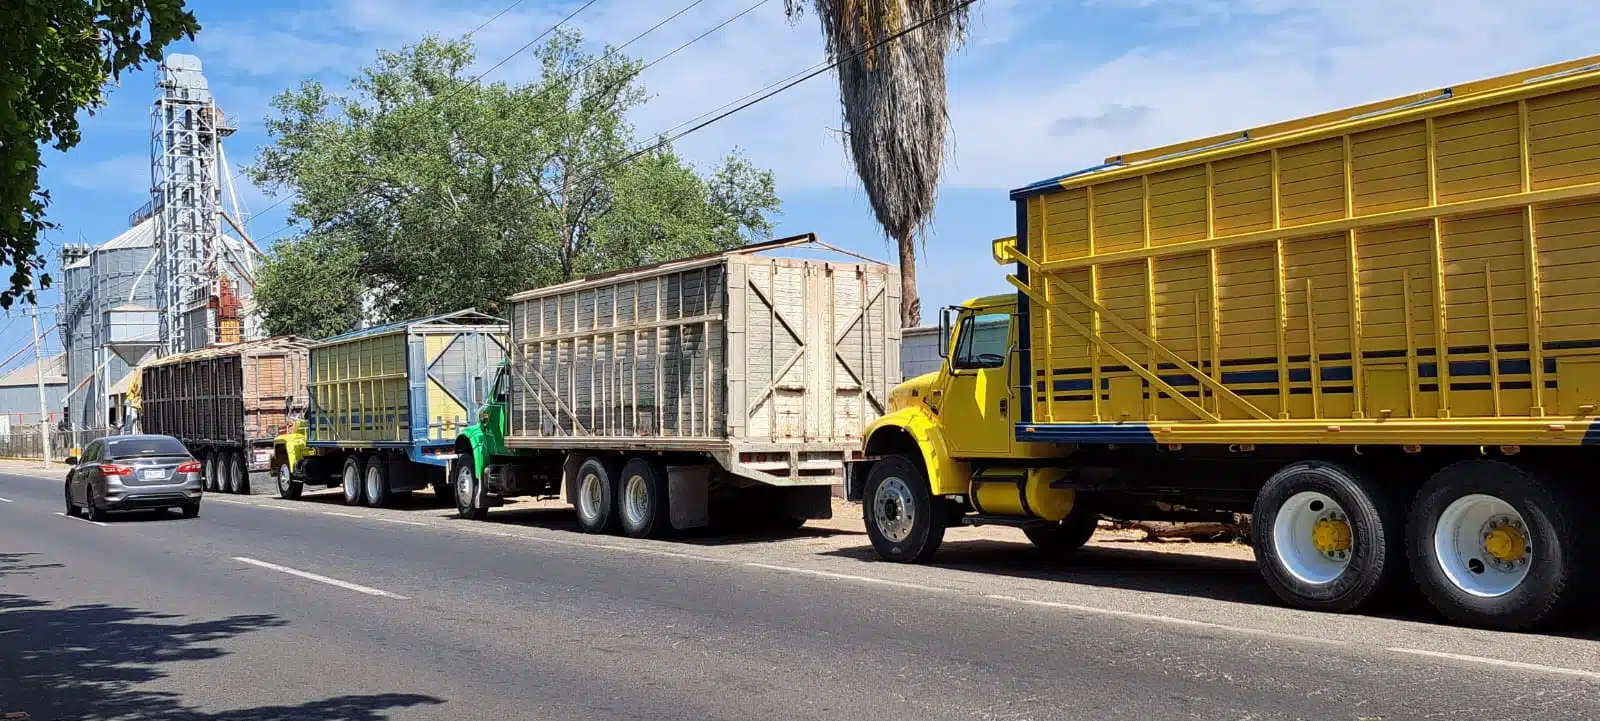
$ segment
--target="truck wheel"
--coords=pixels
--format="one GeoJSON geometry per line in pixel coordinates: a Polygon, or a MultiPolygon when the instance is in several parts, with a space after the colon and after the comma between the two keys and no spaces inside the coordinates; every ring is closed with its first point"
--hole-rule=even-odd
{"type": "Polygon", "coordinates": [[[353,455],[345,459],[341,476],[344,505],[359,505],[362,499],[362,467],[361,460],[353,455]]]}
{"type": "Polygon", "coordinates": [[[1494,460],[1475,459],[1457,462],[1439,471],[1422,487],[1411,511],[1408,533],[1411,568],[1422,591],[1436,609],[1455,623],[1502,630],[1522,630],[1557,621],[1574,608],[1580,589],[1579,572],[1592,549],[1585,525],[1581,521],[1581,504],[1566,489],[1518,466],[1494,460]]]}
{"type": "Polygon", "coordinates": [[[363,499],[365,505],[375,508],[383,508],[391,505],[392,498],[389,475],[387,465],[387,459],[384,455],[378,454],[370,457],[367,461],[364,472],[363,499]]]}
{"type": "Polygon", "coordinates": [[[242,452],[235,451],[227,453],[225,457],[228,468],[229,492],[236,494],[249,494],[249,471],[243,460],[244,456],[242,452]]]}
{"type": "Polygon", "coordinates": [[[210,492],[221,492],[218,473],[217,455],[213,452],[207,452],[204,457],[203,464],[203,490],[210,492]]]}
{"type": "Polygon", "coordinates": [[[867,531],[877,555],[884,560],[900,562],[925,562],[933,556],[942,542],[948,517],[940,499],[933,498],[928,481],[918,465],[906,457],[897,455],[884,458],[873,465],[864,490],[864,519],[867,531]]]}
{"type": "Polygon", "coordinates": [[[1286,604],[1310,610],[1340,612],[1354,611],[1393,587],[1404,570],[1403,511],[1386,490],[1373,480],[1335,464],[1311,461],[1292,464],[1276,473],[1260,490],[1254,506],[1252,539],[1261,573],[1269,586],[1286,604]]]}
{"type": "Polygon", "coordinates": [[[1074,504],[1066,518],[1059,522],[1031,526],[1024,529],[1025,535],[1033,545],[1046,555],[1054,558],[1067,556],[1078,550],[1089,541],[1097,529],[1100,516],[1091,498],[1087,494],[1079,492],[1076,496],[1074,504]]]}
{"type": "Polygon", "coordinates": [[[474,472],[474,458],[469,455],[464,455],[456,461],[454,488],[453,494],[459,518],[473,520],[483,520],[487,514],[487,509],[475,506],[474,502],[477,489],[477,479],[474,472]]]}
{"type": "Polygon", "coordinates": [[[580,465],[577,477],[575,504],[580,527],[587,533],[615,533],[619,525],[616,499],[617,493],[615,464],[601,457],[590,457],[580,465]]]}
{"type": "Polygon", "coordinates": [[[292,470],[285,458],[279,457],[276,462],[274,472],[277,483],[280,498],[292,501],[301,497],[303,490],[303,482],[294,480],[292,476],[292,470]]]}
{"type": "Polygon", "coordinates": [[[638,538],[649,538],[661,535],[670,528],[666,475],[662,467],[642,457],[636,457],[629,460],[624,466],[621,473],[621,490],[619,502],[621,513],[621,528],[627,535],[638,538]]]}

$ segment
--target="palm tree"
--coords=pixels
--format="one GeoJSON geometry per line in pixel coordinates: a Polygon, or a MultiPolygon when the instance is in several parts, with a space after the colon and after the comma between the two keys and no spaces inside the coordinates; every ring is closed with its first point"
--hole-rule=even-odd
{"type": "MultiPolygon", "coordinates": [[[[902,326],[915,327],[921,323],[920,302],[916,287],[917,243],[932,215],[944,159],[944,146],[948,127],[945,56],[964,39],[968,10],[975,0],[810,0],[822,27],[830,59],[837,61],[843,121],[853,161],[879,224],[897,246],[902,276],[902,326]]],[[[807,0],[784,0],[790,18],[801,15],[807,0]]]]}

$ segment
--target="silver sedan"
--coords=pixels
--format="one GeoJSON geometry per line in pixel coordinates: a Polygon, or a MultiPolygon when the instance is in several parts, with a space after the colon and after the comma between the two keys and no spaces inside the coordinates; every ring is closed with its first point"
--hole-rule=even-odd
{"type": "Polygon", "coordinates": [[[73,466],[65,483],[66,513],[70,516],[86,514],[89,520],[100,521],[108,511],[180,508],[185,519],[197,516],[203,495],[201,465],[178,440],[168,436],[152,435],[107,436],[86,446],[81,457],[68,457],[67,463],[73,466]]]}

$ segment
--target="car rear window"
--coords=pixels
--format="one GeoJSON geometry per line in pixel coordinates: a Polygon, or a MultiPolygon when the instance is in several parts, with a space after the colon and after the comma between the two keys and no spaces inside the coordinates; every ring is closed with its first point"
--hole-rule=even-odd
{"type": "Polygon", "coordinates": [[[106,442],[107,449],[106,458],[130,458],[148,456],[181,456],[188,455],[186,448],[176,439],[161,437],[112,440],[106,442]]]}

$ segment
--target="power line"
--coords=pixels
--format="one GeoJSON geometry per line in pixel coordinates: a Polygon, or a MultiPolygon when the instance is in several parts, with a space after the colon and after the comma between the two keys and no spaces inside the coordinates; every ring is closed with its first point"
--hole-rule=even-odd
{"type": "Polygon", "coordinates": [[[442,104],[448,102],[469,87],[475,86],[481,79],[527,50],[540,41],[568,22],[574,17],[599,1],[597,0],[589,0],[569,14],[559,22],[553,25],[513,52],[476,76],[439,101],[442,104]]]}
{"type": "Polygon", "coordinates": [[[465,37],[470,37],[504,15],[522,4],[525,0],[516,0],[514,2],[467,33],[465,37]]]}
{"type": "MultiPolygon", "coordinates": [[[[769,85],[745,97],[759,96],[675,134],[670,131],[663,133],[661,139],[579,178],[578,183],[584,183],[603,173],[661,148],[775,96],[847,62],[858,58],[910,33],[920,29],[974,3],[978,0],[966,0],[941,12],[891,34],[846,56],[842,56],[830,61],[769,85]]],[[[673,129],[695,122],[697,118],[680,124],[673,129]]]]}

